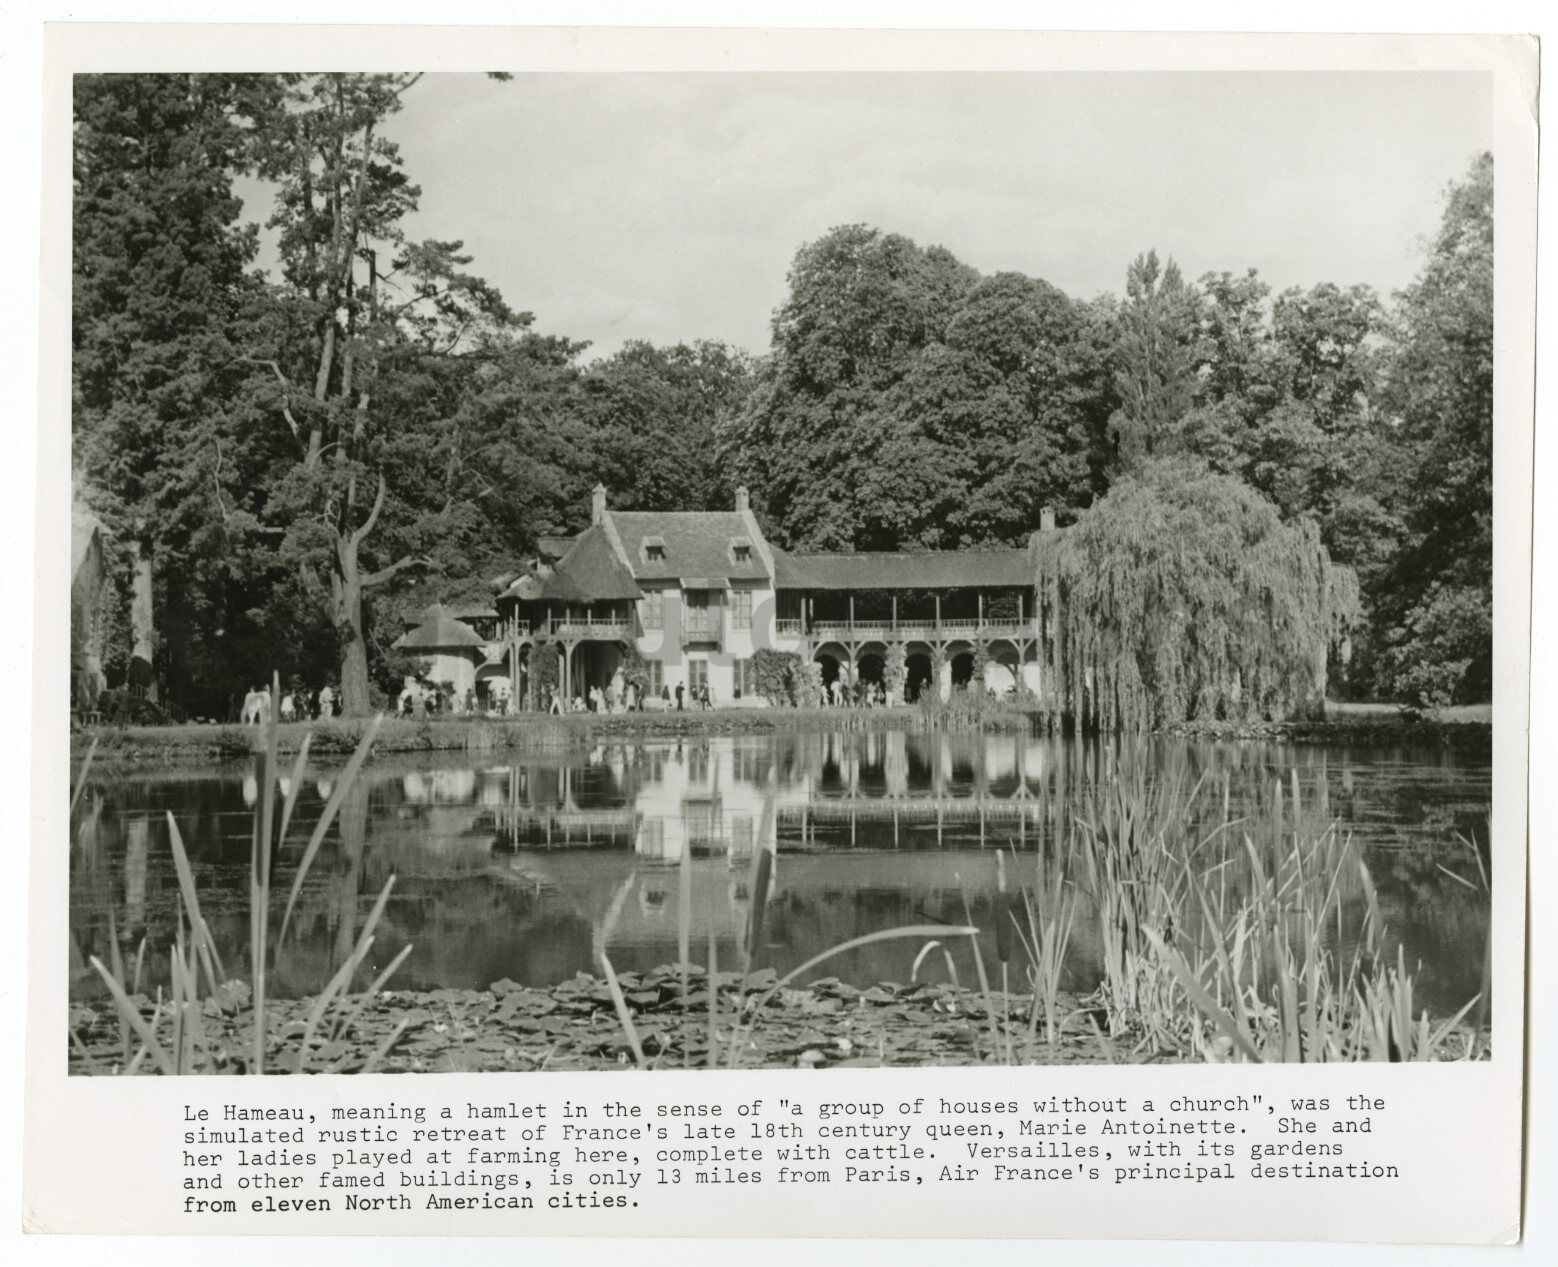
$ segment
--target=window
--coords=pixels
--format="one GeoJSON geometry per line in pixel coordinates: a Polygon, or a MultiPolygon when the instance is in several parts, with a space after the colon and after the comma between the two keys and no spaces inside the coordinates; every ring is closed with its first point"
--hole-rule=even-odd
{"type": "Polygon", "coordinates": [[[707,686],[708,680],[708,663],[706,659],[690,659],[687,666],[689,686],[692,691],[696,692],[701,688],[707,686]]]}
{"type": "Polygon", "coordinates": [[[752,558],[752,548],[751,543],[743,539],[737,539],[731,542],[731,559],[737,563],[750,563],[752,558]]]}
{"type": "Polygon", "coordinates": [[[666,546],[663,538],[658,536],[649,536],[644,539],[641,547],[644,560],[649,563],[664,562],[666,558],[666,546]]]}
{"type": "MultiPolygon", "coordinates": [[[[662,662],[658,659],[651,659],[647,661],[648,671],[648,685],[647,689],[649,697],[660,698],[664,685],[664,674],[662,662]]],[[[657,770],[655,777],[660,777],[657,770]]]]}
{"type": "Polygon", "coordinates": [[[664,612],[664,591],[652,590],[646,591],[641,603],[641,612],[642,622],[645,629],[658,630],[663,628],[664,612]]]}
{"type": "Polygon", "coordinates": [[[734,667],[736,689],[742,698],[750,697],[756,693],[756,675],[754,662],[751,658],[736,660],[734,667]]]}
{"type": "Polygon", "coordinates": [[[738,629],[750,629],[752,625],[753,596],[750,590],[733,590],[731,606],[732,614],[732,627],[738,629]]]}
{"type": "Polygon", "coordinates": [[[682,629],[685,638],[702,641],[718,638],[720,634],[720,595],[714,591],[696,589],[684,591],[682,629]]]}

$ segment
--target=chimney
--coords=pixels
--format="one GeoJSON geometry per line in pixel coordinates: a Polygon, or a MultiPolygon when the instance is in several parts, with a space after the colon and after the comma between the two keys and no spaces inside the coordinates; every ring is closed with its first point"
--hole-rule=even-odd
{"type": "Polygon", "coordinates": [[[1040,514],[1040,525],[1042,531],[1053,531],[1056,526],[1056,519],[1054,510],[1048,507],[1042,507],[1040,514]]]}
{"type": "Polygon", "coordinates": [[[592,525],[598,525],[603,521],[606,511],[606,490],[603,484],[598,483],[593,490],[592,507],[592,525]]]}
{"type": "Polygon", "coordinates": [[[739,513],[744,513],[750,511],[750,501],[748,489],[744,485],[737,488],[735,494],[735,510],[739,513]]]}

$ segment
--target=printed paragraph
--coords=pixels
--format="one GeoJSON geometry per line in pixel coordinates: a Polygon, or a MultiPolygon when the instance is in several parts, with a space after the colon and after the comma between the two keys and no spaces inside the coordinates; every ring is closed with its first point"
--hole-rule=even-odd
{"type": "Polygon", "coordinates": [[[1386,1099],[1371,1095],[1308,1099],[1243,1094],[1146,1098],[1058,1095],[994,1100],[935,1097],[849,1101],[800,1098],[591,1100],[348,1102],[323,1108],[254,1099],[183,1105],[178,1132],[180,1191],[168,1194],[188,1216],[211,1220],[238,1213],[304,1215],[421,1210],[616,1211],[622,1214],[684,1199],[689,1191],[731,1186],[892,1185],[1249,1185],[1399,1180],[1403,1170],[1391,1147],[1386,1099]]]}

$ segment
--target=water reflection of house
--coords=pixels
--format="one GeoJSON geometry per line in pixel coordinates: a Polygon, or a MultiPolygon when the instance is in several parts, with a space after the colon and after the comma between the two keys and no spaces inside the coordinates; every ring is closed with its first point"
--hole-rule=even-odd
{"type": "Polygon", "coordinates": [[[740,754],[732,743],[709,743],[678,752],[659,767],[658,777],[640,786],[634,799],[636,853],[644,861],[674,863],[686,852],[695,857],[722,856],[734,863],[749,860],[757,848],[777,849],[777,810],[782,806],[802,805],[810,794],[810,779],[804,776],[781,789],[741,776],[740,754]]]}

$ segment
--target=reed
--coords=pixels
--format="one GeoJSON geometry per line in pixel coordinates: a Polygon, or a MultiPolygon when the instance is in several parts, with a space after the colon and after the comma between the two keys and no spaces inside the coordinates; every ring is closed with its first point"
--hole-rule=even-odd
{"type": "Polygon", "coordinates": [[[1022,922],[1018,923],[1016,911],[1009,914],[1030,961],[1028,976],[1032,999],[1028,1011],[1028,1053],[1031,1059],[1040,1013],[1044,1016],[1045,1042],[1053,1051],[1061,1031],[1059,997],[1077,914],[1078,895],[1070,874],[1074,850],[1074,834],[1067,832],[1064,854],[1058,845],[1048,850],[1041,844],[1035,854],[1035,887],[1022,889],[1022,922]]]}
{"type": "MultiPolygon", "coordinates": [[[[306,734],[298,747],[278,810],[279,739],[274,718],[268,723],[256,760],[259,794],[252,813],[249,900],[249,948],[252,979],[249,985],[230,979],[200,905],[194,870],[176,819],[167,815],[168,837],[178,883],[177,919],[167,988],[160,987],[150,1021],[137,1002],[145,948],[144,939],[136,955],[133,974],[128,977],[111,921],[109,966],[94,956],[89,961],[106,988],[120,1022],[126,1074],[151,1066],[165,1074],[228,1072],[266,1073],[270,1055],[268,975],[283,950],[296,903],[329,829],[371,749],[382,718],[367,724],[298,860],[276,937],[272,937],[274,863],[286,848],[312,738],[306,734]],[[209,998],[231,1011],[246,1012],[251,1035],[247,1059],[237,1063],[216,1047],[205,1029],[203,1007],[209,998]],[[139,1047],[130,1052],[132,1035],[139,1047]]],[[[337,1046],[357,1021],[365,1007],[404,962],[412,947],[404,947],[363,992],[353,993],[350,985],[366,964],[396,879],[392,874],[379,893],[349,954],[311,1005],[300,1037],[281,1065],[290,1072],[305,1072],[317,1048],[337,1046]]],[[[405,1030],[404,1022],[380,1043],[364,1068],[376,1066],[405,1030]]],[[[90,752],[71,800],[74,816],[90,764],[90,752]]],[[[343,1058],[327,1065],[332,1072],[344,1066],[343,1058]]]]}

